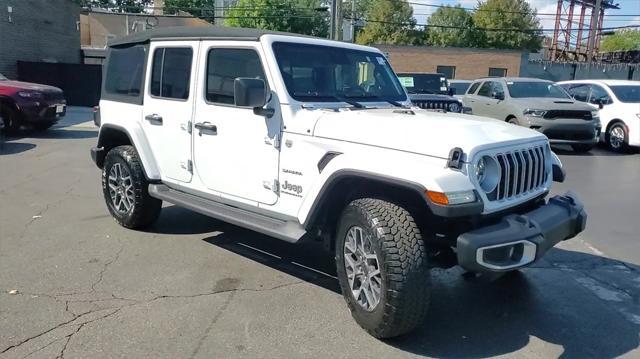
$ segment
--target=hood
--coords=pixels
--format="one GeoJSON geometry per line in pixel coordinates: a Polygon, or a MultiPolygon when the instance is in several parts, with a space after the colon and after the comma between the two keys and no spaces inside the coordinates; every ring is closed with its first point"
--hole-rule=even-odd
{"type": "Polygon", "coordinates": [[[28,90],[46,92],[62,92],[62,90],[56,87],[47,85],[26,82],[7,80],[3,80],[5,81],[0,81],[0,87],[12,87],[21,90],[28,90]]]}
{"type": "Polygon", "coordinates": [[[495,146],[501,142],[524,142],[533,139],[543,140],[547,138],[538,132],[489,118],[452,113],[440,113],[423,110],[414,110],[415,116],[392,109],[377,109],[375,110],[359,110],[335,112],[324,112],[317,121],[313,132],[314,136],[358,143],[416,153],[446,159],[451,149],[458,147],[468,154],[482,146],[495,146]]]}
{"type": "Polygon", "coordinates": [[[554,98],[511,98],[509,101],[517,105],[523,109],[530,108],[530,109],[551,110],[582,110],[589,111],[598,107],[582,102],[576,101],[572,99],[554,98]]]}
{"type": "Polygon", "coordinates": [[[451,96],[439,94],[409,94],[409,97],[411,101],[458,101],[457,99],[451,96]]]}

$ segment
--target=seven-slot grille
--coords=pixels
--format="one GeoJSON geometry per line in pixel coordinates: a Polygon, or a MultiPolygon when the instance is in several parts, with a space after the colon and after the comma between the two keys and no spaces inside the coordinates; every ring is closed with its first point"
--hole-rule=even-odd
{"type": "Polygon", "coordinates": [[[446,110],[444,111],[448,110],[448,107],[451,102],[437,101],[425,101],[413,100],[414,104],[420,108],[423,109],[446,110]]]}
{"type": "Polygon", "coordinates": [[[489,200],[507,200],[519,195],[535,191],[544,186],[547,178],[547,155],[546,146],[541,145],[525,149],[514,150],[496,154],[494,157],[498,163],[501,170],[500,179],[494,191],[487,194],[489,200]]]}

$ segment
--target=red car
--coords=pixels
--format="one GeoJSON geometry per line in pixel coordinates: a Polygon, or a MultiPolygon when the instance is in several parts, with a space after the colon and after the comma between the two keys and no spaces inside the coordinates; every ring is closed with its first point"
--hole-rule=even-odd
{"type": "Polygon", "coordinates": [[[37,130],[45,130],[52,126],[66,114],[66,102],[63,91],[56,87],[26,82],[12,81],[0,74],[0,116],[4,123],[5,131],[9,132],[18,130],[24,124],[30,125],[37,130]]]}

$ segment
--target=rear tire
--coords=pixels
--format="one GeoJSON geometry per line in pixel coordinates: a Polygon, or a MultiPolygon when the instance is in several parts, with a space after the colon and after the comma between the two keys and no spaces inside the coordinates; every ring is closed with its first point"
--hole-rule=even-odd
{"type": "Polygon", "coordinates": [[[572,149],[576,152],[581,153],[585,153],[590,151],[596,146],[592,144],[574,144],[576,145],[571,145],[572,149]]]}
{"type": "Polygon", "coordinates": [[[506,122],[510,123],[511,124],[519,126],[520,125],[516,117],[509,117],[506,122]]]}
{"type": "Polygon", "coordinates": [[[337,272],[343,295],[356,322],[364,329],[376,338],[388,338],[398,336],[409,332],[422,323],[426,315],[430,300],[431,279],[427,261],[427,254],[420,230],[407,210],[392,203],[378,199],[364,198],[353,201],[344,209],[337,229],[336,250],[337,272]]]}
{"type": "Polygon", "coordinates": [[[115,220],[124,227],[134,229],[139,229],[147,227],[157,219],[161,211],[162,201],[150,196],[148,192],[148,184],[142,166],[135,148],[129,145],[116,147],[110,150],[106,156],[102,174],[103,195],[109,211],[115,220]]]}

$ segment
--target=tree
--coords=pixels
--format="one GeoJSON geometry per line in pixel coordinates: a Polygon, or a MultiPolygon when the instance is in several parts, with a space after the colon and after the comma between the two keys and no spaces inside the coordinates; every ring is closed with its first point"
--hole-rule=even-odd
{"type": "Polygon", "coordinates": [[[201,18],[215,24],[215,6],[216,0],[165,0],[164,13],[167,14],[177,14],[180,12],[186,12],[196,17],[201,18]]]}
{"type": "Polygon", "coordinates": [[[423,44],[425,39],[424,32],[415,30],[416,21],[413,17],[413,11],[411,6],[404,0],[372,0],[369,9],[366,13],[366,25],[357,36],[357,42],[363,44],[409,44],[416,45],[423,44]]]}
{"type": "Polygon", "coordinates": [[[542,34],[536,12],[525,0],[488,0],[484,3],[480,3],[473,16],[474,23],[478,28],[491,29],[510,29],[510,31],[500,31],[482,30],[486,39],[485,47],[536,50],[541,49],[542,39],[542,34]]]}
{"type": "Polygon", "coordinates": [[[636,50],[640,50],[640,30],[627,29],[623,29],[615,32],[614,34],[603,37],[602,41],[599,52],[629,51],[636,50]]]}
{"type": "Polygon", "coordinates": [[[483,32],[475,29],[475,24],[472,15],[458,4],[454,7],[447,6],[439,8],[428,18],[427,23],[429,26],[427,30],[427,43],[432,46],[472,47],[482,47],[486,40],[483,32]]]}
{"type": "Polygon", "coordinates": [[[153,0],[72,0],[82,7],[91,8],[98,8],[107,9],[116,12],[120,12],[139,13],[144,11],[145,7],[150,6],[153,0]]]}
{"type": "Polygon", "coordinates": [[[288,1],[274,0],[240,0],[237,4],[229,9],[225,14],[225,22],[226,26],[257,28],[270,30],[291,32],[321,37],[326,37],[329,29],[329,14],[323,1],[319,0],[292,0],[288,1]]]}

